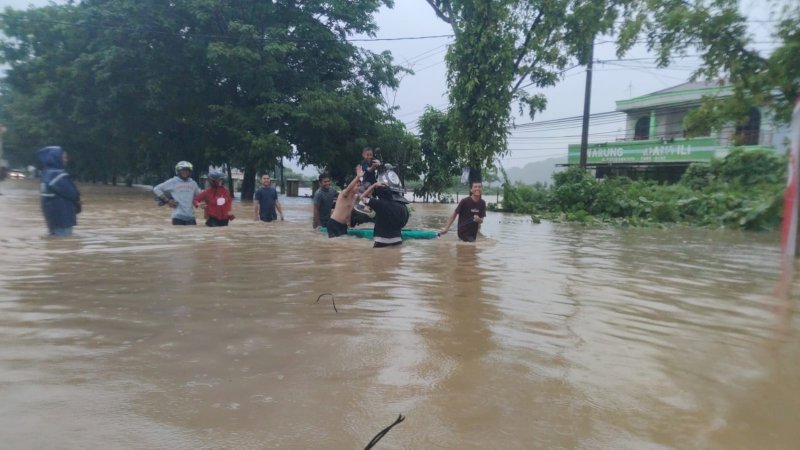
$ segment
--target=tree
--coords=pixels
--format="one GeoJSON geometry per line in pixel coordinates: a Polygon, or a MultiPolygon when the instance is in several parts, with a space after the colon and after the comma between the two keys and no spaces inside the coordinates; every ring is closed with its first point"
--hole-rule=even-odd
{"type": "Polygon", "coordinates": [[[203,60],[187,49],[187,41],[177,32],[183,25],[183,15],[174,5],[151,0],[137,1],[87,1],[80,4],[55,5],[23,11],[6,10],[0,17],[0,25],[8,38],[2,42],[2,58],[12,66],[3,83],[11,98],[2,114],[10,124],[10,141],[29,161],[33,148],[56,143],[64,146],[76,156],[72,171],[91,180],[114,181],[117,175],[125,175],[128,181],[148,170],[169,175],[178,159],[192,160],[197,168],[204,167],[201,142],[206,142],[201,116],[207,110],[201,84],[191,69],[203,60]],[[39,124],[29,132],[31,122],[39,124]]]}
{"type": "Polygon", "coordinates": [[[449,122],[447,114],[429,106],[419,120],[420,137],[425,177],[422,184],[415,194],[419,196],[438,196],[446,191],[452,184],[453,177],[460,175],[460,167],[458,163],[458,154],[452,147],[448,146],[449,122]]]}
{"type": "Polygon", "coordinates": [[[12,66],[3,82],[2,118],[9,126],[8,144],[22,155],[39,146],[58,142],[77,155],[74,171],[89,178],[125,176],[127,180],[143,173],[170,175],[177,160],[192,160],[198,173],[210,164],[227,164],[245,170],[243,198],[252,198],[256,173],[274,168],[282,157],[297,153],[303,163],[338,164],[346,151],[356,155],[360,151],[349,146],[360,139],[371,141],[399,130],[380,95],[383,87],[396,88],[399,70],[388,53],[376,54],[355,47],[345,39],[352,33],[375,34],[373,15],[381,5],[392,6],[392,0],[368,0],[355,3],[347,0],[277,0],[260,2],[251,0],[166,2],[155,0],[87,0],[21,11],[6,9],[0,16],[0,29],[7,38],[0,41],[0,59],[12,66]]]}
{"type": "Polygon", "coordinates": [[[731,83],[734,95],[726,98],[709,98],[687,125],[701,129],[708,124],[718,127],[728,120],[743,121],[752,106],[766,107],[774,112],[774,118],[779,122],[788,122],[794,105],[800,92],[800,7],[797,3],[770,1],[760,6],[769,10],[776,24],[772,37],[778,44],[769,51],[759,50],[755,44],[758,40],[748,29],[749,18],[745,14],[739,0],[702,0],[691,2],[675,0],[647,1],[647,8],[640,8],[625,25],[620,35],[620,51],[628,50],[643,34],[649,49],[657,53],[659,67],[665,67],[689,53],[700,52],[703,63],[692,77],[731,83]]]}
{"type": "Polygon", "coordinates": [[[381,99],[370,95],[360,88],[352,87],[345,90],[332,92],[314,91],[303,94],[302,99],[294,113],[293,141],[297,146],[300,163],[304,165],[315,165],[326,171],[336,183],[341,184],[349,177],[354,175],[354,168],[360,160],[361,149],[367,146],[377,146],[382,126],[390,120],[389,116],[381,109],[381,99]]]}
{"type": "Polygon", "coordinates": [[[452,26],[456,41],[448,50],[447,57],[451,128],[447,144],[457,151],[462,164],[470,167],[470,181],[481,180],[481,168],[493,166],[495,158],[506,153],[507,136],[511,120],[511,104],[517,102],[522,113],[526,108],[532,116],[546,107],[546,100],[542,94],[531,94],[525,89],[531,87],[540,88],[554,85],[570,62],[586,63],[589,49],[595,35],[611,31],[619,16],[627,14],[635,0],[593,0],[582,2],[563,0],[536,1],[524,0],[427,0],[438,17],[452,26]]]}

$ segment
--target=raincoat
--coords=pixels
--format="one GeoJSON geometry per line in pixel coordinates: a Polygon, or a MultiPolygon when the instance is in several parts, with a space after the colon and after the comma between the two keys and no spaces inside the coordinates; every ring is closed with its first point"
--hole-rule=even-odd
{"type": "Polygon", "coordinates": [[[77,215],[80,211],[80,193],[65,170],[63,159],[63,150],[57,146],[50,146],[38,150],[36,155],[43,168],[40,187],[41,207],[49,230],[73,227],[77,224],[77,215]]]}
{"type": "Polygon", "coordinates": [[[206,218],[213,218],[217,220],[228,220],[230,215],[232,203],[232,198],[230,192],[222,185],[210,187],[204,190],[194,198],[194,205],[198,205],[202,202],[206,202],[205,215],[206,218]]]}

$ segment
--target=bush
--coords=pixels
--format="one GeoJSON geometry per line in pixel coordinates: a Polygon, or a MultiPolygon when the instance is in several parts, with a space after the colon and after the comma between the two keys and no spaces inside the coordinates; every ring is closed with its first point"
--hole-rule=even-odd
{"type": "Polygon", "coordinates": [[[713,160],[709,163],[691,165],[678,184],[660,185],[653,181],[635,181],[625,177],[615,177],[597,181],[584,170],[574,167],[553,175],[554,185],[550,188],[505,184],[503,206],[509,211],[529,214],[537,213],[551,220],[564,220],[582,223],[590,223],[600,220],[612,221],[621,225],[641,225],[679,222],[705,226],[741,228],[751,230],[770,230],[778,226],[781,220],[783,192],[785,181],[785,159],[770,151],[748,151],[736,150],[724,159],[713,160]]]}
{"type": "Polygon", "coordinates": [[[781,183],[786,177],[786,164],[785,157],[781,157],[771,150],[756,150],[746,151],[742,149],[735,149],[723,159],[717,159],[707,163],[696,163],[691,165],[681,179],[680,183],[694,190],[719,189],[721,184],[728,184],[738,189],[781,183]]]}
{"type": "Polygon", "coordinates": [[[695,190],[702,190],[709,186],[715,178],[714,171],[710,163],[694,163],[689,166],[679,182],[681,184],[695,190]]]}
{"type": "Polygon", "coordinates": [[[727,182],[740,187],[750,187],[778,183],[786,178],[786,165],[785,158],[780,157],[771,150],[763,150],[745,151],[741,149],[736,149],[729,154],[717,168],[717,176],[720,182],[727,182]]]}
{"type": "Polygon", "coordinates": [[[565,171],[553,174],[554,184],[554,189],[552,197],[553,205],[563,212],[588,211],[594,202],[598,187],[598,182],[586,171],[578,167],[572,167],[565,171]]]}

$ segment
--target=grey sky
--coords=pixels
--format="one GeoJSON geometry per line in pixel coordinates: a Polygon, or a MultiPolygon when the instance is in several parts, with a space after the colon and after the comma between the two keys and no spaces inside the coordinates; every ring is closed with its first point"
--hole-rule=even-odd
{"type": "MultiPolygon", "coordinates": [[[[596,41],[594,70],[591,103],[591,113],[615,111],[615,101],[643,95],[685,82],[700,60],[690,56],[665,69],[656,69],[652,57],[642,48],[635,48],[619,61],[614,53],[614,45],[610,38],[598,37],[596,41]]],[[[400,108],[396,115],[415,133],[416,121],[427,105],[442,108],[447,107],[445,51],[450,38],[435,38],[431,39],[358,42],[363,47],[377,52],[388,50],[392,52],[396,63],[412,68],[416,74],[404,76],[398,91],[385,93],[386,100],[400,108]]],[[[394,9],[382,8],[376,18],[379,26],[378,39],[443,35],[452,34],[452,28],[437,18],[425,0],[396,0],[394,9]]],[[[501,162],[506,167],[518,167],[537,160],[566,155],[568,143],[580,143],[580,126],[576,125],[538,131],[513,131],[509,141],[510,152],[501,162]]],[[[555,87],[542,91],[548,98],[548,110],[536,116],[536,122],[582,115],[585,78],[585,67],[577,67],[566,72],[562,81],[555,87]]],[[[599,124],[590,127],[590,142],[612,141],[624,136],[624,122],[599,124]]],[[[741,7],[759,20],[769,19],[764,0],[744,0],[741,7]]],[[[771,26],[768,22],[759,21],[752,23],[752,30],[763,42],[762,47],[771,48],[769,30],[771,26]]],[[[30,4],[43,5],[49,2],[38,0],[0,0],[0,6],[23,8],[30,4]]],[[[531,123],[529,116],[519,116],[515,107],[515,124],[531,123]]],[[[302,171],[308,175],[317,173],[312,167],[302,171]]],[[[358,159],[358,152],[354,149],[354,160],[358,159]]]]}

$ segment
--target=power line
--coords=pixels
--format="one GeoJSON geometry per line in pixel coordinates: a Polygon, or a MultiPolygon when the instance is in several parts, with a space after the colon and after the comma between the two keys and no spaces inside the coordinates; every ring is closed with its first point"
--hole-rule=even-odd
{"type": "Polygon", "coordinates": [[[430,39],[447,38],[451,38],[455,36],[451,34],[447,34],[445,35],[440,35],[418,36],[403,37],[389,38],[380,38],[358,39],[345,39],[346,41],[351,42],[365,42],[388,41],[416,40],[430,39]]]}
{"type": "MultiPolygon", "coordinates": [[[[101,24],[96,22],[84,22],[79,24],[67,21],[52,20],[44,19],[33,19],[25,17],[17,19],[21,22],[50,25],[64,25],[82,28],[91,27],[110,30],[123,31],[149,32],[154,34],[184,38],[193,37],[213,38],[222,40],[225,39],[240,39],[242,35],[211,34],[213,33],[192,33],[191,31],[177,32],[152,28],[146,29],[128,29],[122,25],[101,24]]],[[[342,41],[351,42],[371,42],[392,41],[419,40],[449,38],[455,37],[452,33],[442,35],[432,35],[377,38],[346,38],[342,41]]],[[[341,42],[337,39],[315,39],[303,38],[281,37],[263,36],[259,39],[280,42],[341,42]]],[[[8,16],[4,19],[8,22],[8,16]]]]}
{"type": "MultiPolygon", "coordinates": [[[[582,121],[583,116],[572,116],[563,118],[547,120],[539,122],[532,122],[526,123],[519,125],[514,126],[513,129],[520,129],[544,126],[554,124],[560,124],[565,122],[578,121],[582,121]]],[[[606,112],[590,114],[589,118],[603,118],[612,116],[616,115],[625,114],[617,111],[610,111],[606,112]]]]}

